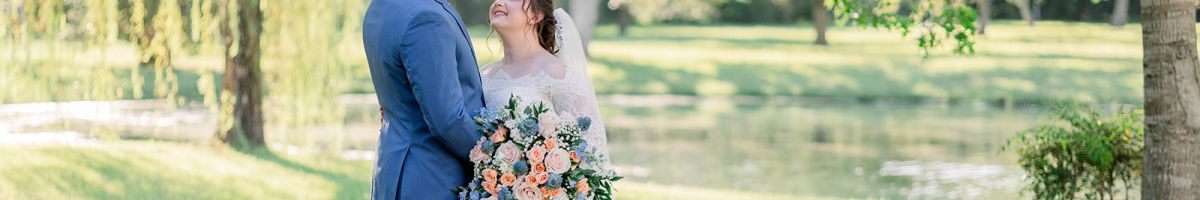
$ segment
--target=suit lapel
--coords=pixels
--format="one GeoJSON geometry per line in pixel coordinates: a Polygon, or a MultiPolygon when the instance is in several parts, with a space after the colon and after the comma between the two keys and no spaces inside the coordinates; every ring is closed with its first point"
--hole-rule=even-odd
{"type": "Polygon", "coordinates": [[[443,8],[447,13],[449,15],[453,18],[460,29],[460,32],[467,42],[470,49],[471,57],[473,60],[475,57],[475,53],[473,49],[473,44],[470,36],[462,21],[456,13],[456,12],[448,2],[441,0],[436,0],[443,8]]]}
{"type": "MultiPolygon", "coordinates": [[[[482,86],[478,85],[482,83],[482,78],[479,74],[478,69],[479,67],[477,62],[473,44],[470,36],[466,29],[463,21],[459,17],[459,16],[452,6],[445,0],[436,0],[443,8],[447,13],[449,15],[453,18],[460,29],[460,32],[467,42],[471,57],[469,58],[472,62],[474,66],[470,67],[471,72],[475,72],[471,75],[474,79],[477,84],[473,84],[470,86],[475,87],[475,91],[482,90],[482,86]]],[[[485,102],[483,95],[478,95],[479,102],[485,102]]]]}

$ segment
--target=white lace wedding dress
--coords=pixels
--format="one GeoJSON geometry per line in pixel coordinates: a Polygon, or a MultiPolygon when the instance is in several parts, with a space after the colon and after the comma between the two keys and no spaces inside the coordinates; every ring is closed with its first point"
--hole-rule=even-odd
{"type": "Polygon", "coordinates": [[[611,170],[608,155],[607,141],[604,123],[599,113],[594,89],[587,68],[581,42],[572,20],[562,9],[557,9],[554,14],[558,22],[558,29],[559,53],[554,54],[566,63],[567,67],[566,73],[555,75],[544,71],[540,71],[524,75],[511,76],[503,70],[486,67],[482,71],[493,72],[482,77],[486,108],[497,108],[505,106],[511,96],[518,96],[524,104],[543,102],[565,120],[574,120],[578,117],[587,117],[591,119],[590,129],[582,135],[587,142],[589,149],[598,159],[593,162],[585,163],[584,167],[597,167],[606,171],[611,170]]]}

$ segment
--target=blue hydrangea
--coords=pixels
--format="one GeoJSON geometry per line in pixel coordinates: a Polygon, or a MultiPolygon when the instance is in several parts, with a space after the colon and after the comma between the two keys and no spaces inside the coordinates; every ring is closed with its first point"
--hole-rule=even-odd
{"type": "Polygon", "coordinates": [[[478,189],[480,184],[480,180],[476,179],[471,181],[468,185],[469,190],[474,190],[478,189]]]}
{"type": "Polygon", "coordinates": [[[519,160],[514,164],[513,169],[518,175],[522,175],[526,174],[530,170],[529,165],[526,160],[519,160]]]}
{"type": "Polygon", "coordinates": [[[510,198],[508,197],[512,197],[510,189],[504,188],[497,193],[497,199],[501,200],[505,200],[510,198]]]}
{"type": "Polygon", "coordinates": [[[580,195],[576,196],[575,200],[587,200],[586,196],[584,195],[580,195]]]}
{"type": "Polygon", "coordinates": [[[587,162],[588,158],[587,160],[588,157],[585,150],[581,148],[580,149],[576,149],[575,152],[579,158],[580,160],[580,162],[587,162]]]}
{"type": "Polygon", "coordinates": [[[522,132],[526,134],[527,135],[533,135],[540,131],[540,128],[536,120],[525,118],[520,125],[522,129],[522,132]]]}
{"type": "Polygon", "coordinates": [[[484,139],[481,145],[481,149],[485,151],[485,152],[490,149],[492,149],[493,143],[491,140],[484,139]]]}
{"type": "Polygon", "coordinates": [[[479,200],[481,199],[481,195],[480,192],[476,191],[474,191],[470,193],[470,200],[479,200]]]}
{"type": "Polygon", "coordinates": [[[477,117],[481,119],[488,120],[493,118],[490,116],[490,112],[488,109],[484,108],[480,108],[475,112],[477,117]]]}
{"type": "Polygon", "coordinates": [[[578,126],[583,130],[588,130],[592,122],[590,118],[586,117],[579,117],[577,121],[578,126]]]}
{"type": "Polygon", "coordinates": [[[549,178],[547,179],[546,186],[547,189],[557,189],[561,187],[563,180],[560,174],[553,173],[549,173],[549,178]]]}
{"type": "Polygon", "coordinates": [[[475,118],[477,122],[481,124],[480,128],[488,132],[492,132],[495,127],[498,114],[496,111],[485,108],[481,108],[475,113],[477,114],[475,118]]]}
{"type": "Polygon", "coordinates": [[[468,194],[466,190],[461,190],[463,191],[459,191],[458,195],[458,199],[461,200],[467,200],[468,196],[468,194]]]}

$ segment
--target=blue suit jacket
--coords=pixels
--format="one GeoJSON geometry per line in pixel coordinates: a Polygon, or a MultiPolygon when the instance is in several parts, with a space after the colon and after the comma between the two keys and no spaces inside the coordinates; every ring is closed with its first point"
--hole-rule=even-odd
{"type": "Polygon", "coordinates": [[[372,199],[453,199],[457,196],[451,190],[466,183],[472,175],[468,152],[482,135],[471,119],[473,112],[484,106],[480,76],[469,35],[456,12],[446,0],[373,0],[364,17],[363,37],[366,54],[378,100],[383,109],[384,121],[380,131],[378,155],[372,186],[372,199]]]}

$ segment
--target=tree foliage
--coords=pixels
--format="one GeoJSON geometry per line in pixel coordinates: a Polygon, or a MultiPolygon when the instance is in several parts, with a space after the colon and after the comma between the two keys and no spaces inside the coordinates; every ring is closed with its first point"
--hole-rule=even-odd
{"type": "Polygon", "coordinates": [[[904,36],[917,35],[917,45],[921,50],[922,55],[928,55],[928,50],[941,47],[949,41],[953,47],[953,53],[970,55],[974,53],[974,37],[976,29],[976,14],[973,8],[964,4],[961,0],[832,0],[833,4],[831,6],[836,18],[842,19],[860,27],[879,28],[899,31],[904,36]]]}

